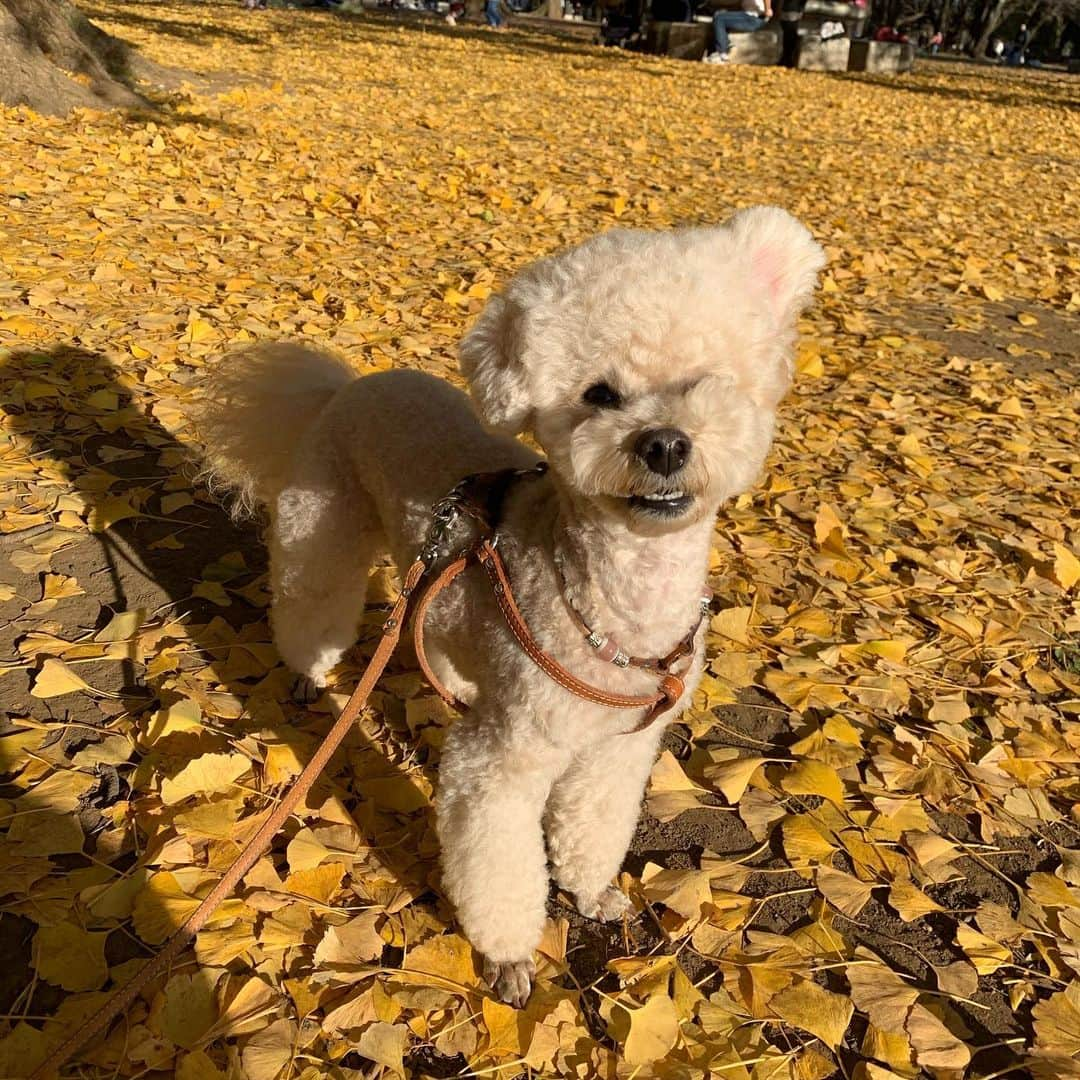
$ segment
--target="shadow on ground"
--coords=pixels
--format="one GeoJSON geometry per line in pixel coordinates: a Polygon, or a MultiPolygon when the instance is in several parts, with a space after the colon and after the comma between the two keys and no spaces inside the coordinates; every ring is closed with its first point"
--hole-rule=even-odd
{"type": "MultiPolygon", "coordinates": [[[[41,700],[29,693],[48,653],[47,638],[84,639],[108,624],[114,613],[139,610],[145,621],[164,626],[183,619],[183,632],[167,633],[155,647],[157,657],[175,648],[165,665],[169,675],[198,675],[205,689],[244,703],[234,720],[216,718],[214,732],[172,736],[172,758],[226,749],[249,728],[265,727],[274,717],[260,716],[253,690],[278,701],[290,728],[301,732],[309,751],[333,721],[328,712],[296,709],[287,698],[288,672],[275,659],[253,666],[240,641],[262,656],[273,656],[266,617],[265,554],[256,523],[237,523],[194,477],[198,462],[153,414],[153,397],[105,356],[73,346],[0,354],[0,387],[8,432],[28,441],[39,470],[35,494],[57,512],[78,515],[90,506],[102,529],[91,533],[71,518],[71,531],[43,526],[0,537],[4,579],[15,587],[15,595],[0,605],[0,654],[25,666],[4,675],[5,716],[33,718],[52,729],[43,751],[70,770],[72,755],[101,742],[113,722],[149,716],[184,697],[175,689],[162,689],[162,671],[134,658],[78,664],[77,671],[101,696],[75,692],[41,700]],[[85,592],[64,598],[47,610],[34,610],[44,574],[9,561],[16,552],[30,552],[34,541],[59,534],[72,541],[53,553],[48,573],[74,578],[85,592]]],[[[69,873],[107,863],[117,875],[129,875],[140,865],[162,865],[153,858],[176,835],[170,808],[158,809],[156,797],[130,785],[140,760],[160,761],[160,744],[138,745],[130,760],[84,770],[86,787],[77,798],[56,802],[14,784],[0,787],[0,796],[16,799],[17,815],[29,815],[44,834],[75,817],[85,842],[53,857],[51,874],[5,899],[0,909],[0,947],[7,959],[0,977],[0,1012],[37,1016],[53,1013],[66,994],[31,974],[31,942],[38,925],[25,912],[63,920],[74,898],[62,888],[69,873]],[[148,807],[157,827],[149,839],[130,829],[119,849],[104,813],[131,799],[130,820],[148,807]]],[[[435,868],[426,813],[389,823],[351,782],[352,773],[341,758],[318,784],[316,805],[331,794],[339,796],[394,877],[418,895],[429,892],[435,868]]],[[[405,768],[358,728],[339,753],[367,779],[383,775],[412,785],[416,758],[405,768]]],[[[109,932],[105,956],[110,967],[154,951],[126,932],[109,932]]],[[[379,618],[361,630],[361,643],[343,673],[343,689],[374,648],[379,618]]],[[[246,826],[274,793],[255,791],[234,843],[238,849],[246,826]]],[[[177,926],[176,911],[160,911],[164,927],[177,926]]],[[[396,952],[388,947],[382,962],[393,965],[396,952]]],[[[275,861],[285,874],[280,841],[275,861]]]]}

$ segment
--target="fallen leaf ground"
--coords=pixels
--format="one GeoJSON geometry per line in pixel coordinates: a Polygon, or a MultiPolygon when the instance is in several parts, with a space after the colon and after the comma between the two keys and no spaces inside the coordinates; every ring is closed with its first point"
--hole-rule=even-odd
{"type": "MultiPolygon", "coordinates": [[[[81,114],[61,122],[9,110],[0,125],[0,359],[3,381],[0,607],[2,727],[0,1077],[19,1077],[132,971],[196,903],[327,727],[333,694],[313,712],[292,707],[266,623],[265,560],[255,525],[235,525],[193,477],[186,409],[208,366],[235,343],[294,335],[340,350],[362,371],[404,364],[452,376],[454,341],[490,291],[530,258],[609,226],[720,220],[735,205],[779,202],[805,219],[828,248],[831,264],[805,330],[797,382],[764,483],[719,520],[709,672],[693,714],[669,734],[624,879],[639,912],[622,928],[583,923],[554,895],[537,993],[520,1016],[489,998],[438,890],[429,801],[446,715],[403,656],[307,807],[172,973],[64,1072],[67,1077],[290,1078],[447,1075],[724,1078],[1080,1076],[1080,562],[1077,323],[1080,306],[1080,80],[938,63],[897,81],[685,64],[594,50],[556,37],[194,3],[93,3],[88,13],[162,62],[198,74],[143,117],[81,114]]],[[[380,613],[367,612],[356,659],[339,674],[343,694],[371,648],[380,613]]],[[[375,600],[393,587],[382,569],[375,600]]]]}

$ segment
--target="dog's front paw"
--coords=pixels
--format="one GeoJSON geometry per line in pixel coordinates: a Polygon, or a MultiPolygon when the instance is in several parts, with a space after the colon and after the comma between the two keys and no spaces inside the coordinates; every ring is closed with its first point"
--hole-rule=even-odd
{"type": "Polygon", "coordinates": [[[306,675],[297,675],[290,687],[290,695],[295,703],[301,705],[311,705],[321,696],[322,688],[318,682],[306,675]]]}
{"type": "Polygon", "coordinates": [[[612,922],[621,919],[632,907],[631,901],[622,891],[614,887],[606,887],[598,897],[589,899],[578,897],[577,904],[579,912],[587,918],[603,922],[612,922]]]}
{"type": "Polygon", "coordinates": [[[520,961],[497,963],[484,958],[484,977],[489,985],[503,1002],[519,1009],[524,1007],[530,995],[536,971],[535,964],[531,958],[520,961]]]}

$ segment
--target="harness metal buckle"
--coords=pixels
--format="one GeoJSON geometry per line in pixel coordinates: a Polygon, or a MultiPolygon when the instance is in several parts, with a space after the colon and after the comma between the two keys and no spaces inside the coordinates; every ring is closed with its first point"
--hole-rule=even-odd
{"type": "Polygon", "coordinates": [[[435,504],[432,510],[432,518],[421,553],[420,558],[428,565],[449,552],[451,538],[462,517],[461,496],[455,491],[435,504]]]}

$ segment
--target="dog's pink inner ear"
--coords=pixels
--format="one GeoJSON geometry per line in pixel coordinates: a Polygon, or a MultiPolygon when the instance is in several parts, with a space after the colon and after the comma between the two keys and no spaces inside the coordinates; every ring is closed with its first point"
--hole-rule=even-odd
{"type": "Polygon", "coordinates": [[[764,287],[775,313],[780,317],[783,313],[783,301],[782,292],[785,275],[785,266],[782,252],[771,246],[765,246],[756,250],[752,257],[752,273],[754,280],[764,287]]]}
{"type": "Polygon", "coordinates": [[[754,293],[768,304],[777,329],[789,329],[798,313],[810,299],[816,283],[817,273],[825,263],[824,253],[806,228],[787,212],[775,207],[755,207],[737,212],[726,227],[735,244],[741,265],[745,267],[750,286],[754,293]]]}
{"type": "Polygon", "coordinates": [[[820,251],[817,246],[795,236],[792,245],[787,247],[774,243],[765,243],[752,250],[750,275],[754,288],[763,293],[778,329],[789,327],[811,297],[816,281],[816,274],[821,264],[820,251]]]}

